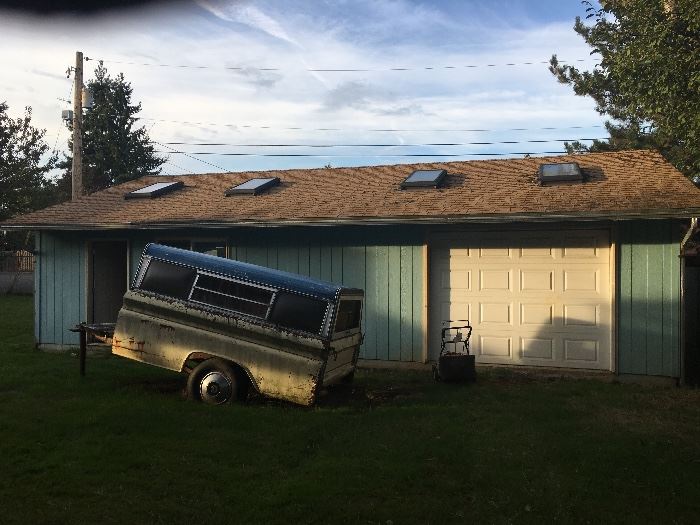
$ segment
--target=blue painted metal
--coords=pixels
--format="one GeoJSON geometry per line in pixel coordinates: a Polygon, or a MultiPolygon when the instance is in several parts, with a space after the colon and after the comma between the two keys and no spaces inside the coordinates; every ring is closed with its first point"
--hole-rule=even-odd
{"type": "Polygon", "coordinates": [[[340,285],[296,274],[247,263],[165,246],[149,242],[144,251],[144,255],[159,259],[197,268],[238,279],[312,296],[329,301],[334,301],[338,294],[344,292],[353,293],[357,290],[340,285]]]}

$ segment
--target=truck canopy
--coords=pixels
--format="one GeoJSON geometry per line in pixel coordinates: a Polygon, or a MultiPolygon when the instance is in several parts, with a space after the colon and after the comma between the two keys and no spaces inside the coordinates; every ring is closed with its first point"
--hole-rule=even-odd
{"type": "Polygon", "coordinates": [[[164,298],[174,299],[201,309],[218,311],[227,315],[242,316],[289,330],[301,332],[326,339],[337,333],[352,330],[359,330],[363,290],[351,288],[303,276],[228,259],[156,244],[147,244],[132,285],[133,291],[152,293],[164,298]]]}
{"type": "MultiPolygon", "coordinates": [[[[282,290],[310,296],[328,301],[335,302],[339,294],[363,295],[363,290],[345,287],[332,283],[279,270],[264,267],[252,264],[153,243],[149,243],[144,249],[143,256],[200,269],[232,278],[282,290]]],[[[137,270],[132,288],[138,288],[137,283],[141,272],[137,270]]]]}

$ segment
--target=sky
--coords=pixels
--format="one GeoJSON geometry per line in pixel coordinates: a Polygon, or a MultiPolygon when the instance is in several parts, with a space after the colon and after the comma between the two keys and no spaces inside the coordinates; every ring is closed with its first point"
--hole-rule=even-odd
{"type": "Polygon", "coordinates": [[[0,10],[0,100],[8,102],[10,116],[20,116],[25,106],[32,106],[34,126],[46,129],[46,139],[52,150],[66,151],[68,132],[61,120],[61,110],[70,108],[72,81],[65,73],[75,62],[75,51],[84,52],[86,82],[101,59],[112,76],[122,72],[133,87],[133,101],[142,103],[139,126],[145,126],[159,153],[167,159],[162,174],[196,173],[331,166],[336,167],[491,158],[510,153],[563,152],[563,140],[605,138],[604,121],[589,98],[575,96],[571,87],[557,83],[546,64],[552,54],[585,70],[595,65],[590,49],[573,30],[574,18],[586,14],[579,0],[454,0],[423,2],[411,0],[195,0],[80,15],[40,16],[0,10]],[[473,142],[509,142],[513,144],[473,144],[473,142]]]}

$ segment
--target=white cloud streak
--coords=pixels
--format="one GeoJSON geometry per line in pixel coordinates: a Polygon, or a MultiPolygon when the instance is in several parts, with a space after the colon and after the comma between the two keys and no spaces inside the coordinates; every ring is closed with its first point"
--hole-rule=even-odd
{"type": "MultiPolygon", "coordinates": [[[[155,119],[226,124],[231,126],[190,125],[159,121],[150,131],[153,139],[207,142],[271,142],[326,143],[379,141],[436,142],[435,133],[365,132],[370,128],[432,129],[437,128],[495,128],[596,125],[602,122],[590,100],[574,96],[570,88],[558,84],[544,65],[422,70],[426,66],[506,63],[545,60],[554,52],[563,59],[586,58],[589,50],[571,29],[572,20],[548,20],[525,26],[507,24],[507,12],[494,27],[495,15],[461,21],[442,9],[405,0],[322,3],[310,0],[291,4],[209,0],[171,8],[159,7],[83,19],[61,18],[49,20],[0,14],[0,65],[0,100],[7,100],[14,115],[26,105],[33,106],[35,124],[46,129],[51,146],[60,126],[60,113],[71,84],[63,75],[78,48],[94,59],[212,66],[206,70],[105,63],[111,73],[123,72],[134,88],[134,100],[143,102],[142,116],[155,119]],[[414,67],[418,70],[341,73],[308,72],[312,68],[361,68],[384,70],[393,67],[414,67]],[[323,127],[342,128],[340,132],[305,131],[323,127]]],[[[234,170],[324,165],[329,159],[211,158],[212,162],[234,170]]],[[[563,131],[439,134],[445,141],[562,137],[563,131]]],[[[331,161],[335,166],[395,162],[401,159],[344,158],[331,161]]],[[[177,165],[195,172],[208,172],[213,168],[188,158],[172,158],[177,165]]],[[[86,79],[91,77],[95,62],[86,62],[86,79]]]]}

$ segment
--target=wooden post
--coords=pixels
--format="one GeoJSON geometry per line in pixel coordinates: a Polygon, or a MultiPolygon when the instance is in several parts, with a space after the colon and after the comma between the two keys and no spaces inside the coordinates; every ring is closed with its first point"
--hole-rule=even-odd
{"type": "Polygon", "coordinates": [[[72,138],[73,142],[72,177],[72,200],[78,199],[83,193],[82,166],[82,100],[83,78],[83,53],[77,50],[76,55],[76,62],[74,74],[73,105],[73,127],[72,138]]]}

